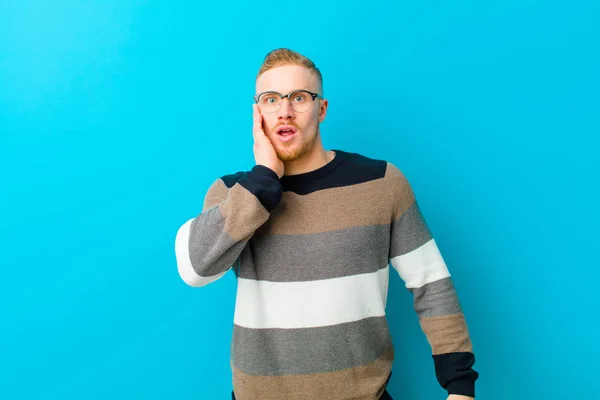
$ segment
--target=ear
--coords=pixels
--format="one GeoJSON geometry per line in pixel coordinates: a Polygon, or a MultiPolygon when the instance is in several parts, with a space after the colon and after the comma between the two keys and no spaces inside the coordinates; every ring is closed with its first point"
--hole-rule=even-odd
{"type": "Polygon", "coordinates": [[[320,99],[319,102],[320,102],[319,113],[318,117],[319,123],[323,122],[326,116],[328,105],[328,100],[326,99],[320,99]]]}

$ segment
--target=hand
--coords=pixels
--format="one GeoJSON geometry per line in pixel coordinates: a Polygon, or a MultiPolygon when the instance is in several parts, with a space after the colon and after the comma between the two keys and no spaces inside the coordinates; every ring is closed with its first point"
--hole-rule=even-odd
{"type": "Polygon", "coordinates": [[[472,397],[461,395],[452,394],[448,396],[447,400],[474,400],[474,398],[472,397]]]}
{"type": "Polygon", "coordinates": [[[262,165],[271,169],[281,178],[284,174],[284,166],[283,161],[280,160],[273,145],[270,140],[266,135],[262,127],[262,116],[259,108],[257,104],[253,104],[253,122],[254,152],[255,160],[257,165],[262,165]]]}

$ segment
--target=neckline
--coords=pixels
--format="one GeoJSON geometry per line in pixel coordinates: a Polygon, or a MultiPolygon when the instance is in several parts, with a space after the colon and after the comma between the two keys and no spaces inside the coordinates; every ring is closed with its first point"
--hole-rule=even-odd
{"type": "Polygon", "coordinates": [[[279,179],[283,186],[294,186],[303,184],[313,182],[324,177],[340,165],[344,158],[344,152],[336,149],[332,149],[335,154],[334,158],[326,164],[312,171],[294,175],[284,175],[279,179]]]}

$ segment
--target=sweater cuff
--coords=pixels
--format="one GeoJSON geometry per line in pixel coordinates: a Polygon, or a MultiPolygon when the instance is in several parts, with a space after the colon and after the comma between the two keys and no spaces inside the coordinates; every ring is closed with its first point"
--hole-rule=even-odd
{"type": "Polygon", "coordinates": [[[466,378],[464,379],[459,379],[449,382],[446,388],[449,395],[451,394],[462,395],[471,397],[475,398],[475,380],[472,378],[466,378]]]}
{"type": "Polygon", "coordinates": [[[263,206],[270,212],[278,205],[282,197],[283,192],[279,177],[274,171],[267,167],[262,165],[256,165],[240,179],[239,184],[255,195],[263,206]]]}

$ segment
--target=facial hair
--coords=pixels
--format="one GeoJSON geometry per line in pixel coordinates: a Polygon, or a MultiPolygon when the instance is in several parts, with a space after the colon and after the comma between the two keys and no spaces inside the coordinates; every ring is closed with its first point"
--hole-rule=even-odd
{"type": "Polygon", "coordinates": [[[300,145],[293,147],[296,143],[280,143],[283,147],[274,146],[279,159],[283,161],[292,161],[300,158],[310,153],[319,136],[320,132],[319,126],[317,126],[317,132],[307,141],[302,141],[300,145]]]}

